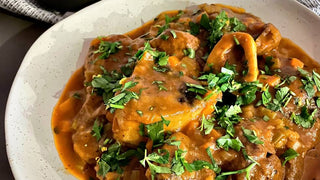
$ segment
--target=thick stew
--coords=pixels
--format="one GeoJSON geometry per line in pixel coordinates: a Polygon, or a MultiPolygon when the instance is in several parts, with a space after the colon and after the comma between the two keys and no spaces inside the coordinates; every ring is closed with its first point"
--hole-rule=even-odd
{"type": "Polygon", "coordinates": [[[259,18],[244,11],[244,9],[218,4],[203,4],[185,9],[164,12],[139,28],[124,34],[111,35],[94,39],[91,43],[83,67],[76,71],[67,84],[53,112],[52,125],[57,150],[67,170],[79,179],[200,179],[210,180],[235,179],[320,179],[320,147],[316,145],[320,142],[320,74],[320,65],[313,60],[301,49],[288,39],[282,37],[279,31],[273,24],[262,22],[259,18]]]}

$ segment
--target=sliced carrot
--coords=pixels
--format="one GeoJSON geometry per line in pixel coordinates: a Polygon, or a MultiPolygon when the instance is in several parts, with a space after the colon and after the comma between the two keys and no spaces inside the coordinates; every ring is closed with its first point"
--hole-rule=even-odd
{"type": "Polygon", "coordinates": [[[213,91],[209,91],[205,94],[204,98],[206,102],[205,108],[203,109],[202,114],[206,116],[206,115],[210,115],[214,110],[214,107],[213,107],[216,103],[218,99],[220,99],[222,94],[220,93],[222,92],[218,93],[217,93],[213,91]]]}
{"type": "Polygon", "coordinates": [[[274,76],[266,75],[259,75],[258,79],[260,80],[258,81],[264,84],[267,84],[272,87],[273,87],[279,84],[281,80],[279,76],[273,75],[274,76]]]}
{"type": "Polygon", "coordinates": [[[290,65],[295,68],[297,69],[299,66],[299,68],[303,68],[304,67],[304,63],[298,59],[296,58],[292,58],[290,61],[290,65]]]}
{"type": "Polygon", "coordinates": [[[206,177],[205,180],[214,180],[214,176],[212,175],[210,175],[206,177]]]}
{"type": "Polygon", "coordinates": [[[168,58],[168,62],[170,66],[170,67],[174,67],[178,65],[180,61],[176,56],[171,56],[168,58]]]}
{"type": "Polygon", "coordinates": [[[212,146],[215,144],[212,142],[216,142],[214,141],[209,141],[207,142],[203,144],[202,144],[200,148],[204,149],[208,149],[207,148],[212,146]]]}

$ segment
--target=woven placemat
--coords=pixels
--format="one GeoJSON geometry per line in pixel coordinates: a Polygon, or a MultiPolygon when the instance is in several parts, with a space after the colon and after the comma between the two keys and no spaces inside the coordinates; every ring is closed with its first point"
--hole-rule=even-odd
{"type": "MultiPolygon", "coordinates": [[[[0,0],[0,7],[14,13],[21,14],[38,20],[54,24],[61,20],[69,15],[71,14],[69,13],[71,12],[62,14],[61,12],[55,11],[51,9],[47,9],[37,4],[35,0],[0,0]]],[[[296,0],[301,3],[313,11],[318,15],[320,16],[320,0],[296,0]]]]}

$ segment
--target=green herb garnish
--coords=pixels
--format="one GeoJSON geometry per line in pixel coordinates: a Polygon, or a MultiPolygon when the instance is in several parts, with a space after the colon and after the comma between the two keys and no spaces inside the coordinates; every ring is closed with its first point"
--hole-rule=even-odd
{"type": "Polygon", "coordinates": [[[256,132],[252,130],[246,129],[243,127],[242,128],[243,132],[245,137],[246,137],[249,142],[256,144],[264,144],[264,142],[260,140],[257,136],[256,132]]]}
{"type": "Polygon", "coordinates": [[[294,150],[290,148],[291,149],[286,150],[284,154],[282,154],[282,156],[285,160],[283,161],[282,166],[286,166],[284,165],[290,160],[295,158],[299,156],[299,154],[294,150]]]}
{"type": "Polygon", "coordinates": [[[103,126],[103,124],[99,122],[99,121],[98,117],[94,122],[92,129],[92,136],[96,137],[96,139],[98,142],[101,138],[101,134],[103,126]]]}
{"type": "Polygon", "coordinates": [[[224,136],[223,136],[218,139],[217,138],[217,143],[218,147],[225,149],[227,151],[228,151],[230,147],[231,148],[239,152],[241,147],[244,147],[242,143],[239,138],[233,139],[228,134],[224,136]]]}
{"type": "Polygon", "coordinates": [[[101,53],[102,53],[99,57],[99,59],[106,59],[108,58],[110,54],[114,54],[118,52],[121,48],[122,50],[121,42],[113,42],[103,41],[101,40],[99,45],[98,50],[94,51],[94,54],[101,53]]]}

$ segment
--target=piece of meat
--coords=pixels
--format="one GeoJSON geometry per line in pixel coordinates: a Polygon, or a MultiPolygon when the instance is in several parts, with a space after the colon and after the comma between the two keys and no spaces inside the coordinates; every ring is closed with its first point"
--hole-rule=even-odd
{"type": "Polygon", "coordinates": [[[138,84],[129,90],[138,93],[142,90],[138,100],[132,100],[126,104],[124,109],[119,109],[115,111],[113,122],[113,126],[114,138],[121,142],[128,143],[134,145],[138,145],[142,138],[139,134],[139,126],[141,123],[148,124],[154,123],[161,120],[161,116],[170,121],[169,127],[165,127],[165,130],[172,131],[177,131],[181,129],[189,122],[201,117],[204,110],[210,115],[213,111],[213,106],[221,96],[221,93],[214,93],[208,101],[195,99],[194,96],[191,97],[186,94],[186,83],[200,84],[200,82],[187,76],[181,76],[180,78],[179,72],[171,71],[164,73],[158,72],[153,69],[154,65],[153,58],[149,53],[145,53],[141,60],[139,60],[131,77],[125,80],[123,83],[130,81],[138,82],[138,84]],[[166,90],[159,90],[159,87],[153,81],[162,81],[166,90]],[[141,116],[136,112],[140,111],[144,114],[141,116]]]}
{"type": "Polygon", "coordinates": [[[87,94],[86,99],[79,112],[75,117],[72,126],[75,131],[72,137],[74,150],[83,160],[89,163],[94,163],[95,161],[94,159],[99,156],[99,147],[98,142],[95,137],[92,136],[92,127],[97,117],[102,117],[107,113],[101,97],[95,95],[87,94]]]}
{"type": "Polygon", "coordinates": [[[127,64],[128,63],[128,59],[135,55],[139,48],[143,47],[144,43],[144,40],[140,38],[133,40],[129,37],[125,35],[109,35],[111,36],[104,37],[100,39],[99,38],[95,39],[91,42],[91,46],[84,64],[85,72],[85,80],[86,82],[90,82],[92,80],[92,76],[95,75],[103,73],[100,66],[102,66],[109,72],[114,71],[114,70],[120,73],[121,73],[121,67],[127,64]],[[95,52],[98,48],[101,41],[116,42],[121,42],[122,47],[118,52],[114,54],[110,54],[110,56],[106,59],[99,59],[100,54],[102,53],[95,53],[95,52]]]}
{"type": "Polygon", "coordinates": [[[276,49],[279,45],[282,37],[279,31],[273,24],[269,23],[265,25],[265,29],[264,30],[256,40],[257,49],[257,53],[258,55],[262,55],[267,53],[274,49],[276,49]]]}
{"type": "MultiPolygon", "coordinates": [[[[270,157],[266,158],[263,159],[258,162],[259,164],[254,167],[251,172],[251,179],[254,180],[271,180],[269,179],[276,180],[283,180],[284,178],[285,173],[284,168],[281,164],[281,162],[279,158],[275,155],[271,155],[270,157]]],[[[244,180],[246,179],[244,173],[240,175],[238,175],[238,179],[242,179],[244,180]]]]}
{"type": "Polygon", "coordinates": [[[168,54],[170,55],[177,56],[180,60],[185,55],[183,51],[188,49],[189,48],[193,49],[195,52],[198,48],[200,42],[198,38],[194,36],[189,33],[176,30],[166,30],[160,35],[156,38],[150,41],[151,46],[157,49],[157,50],[164,51],[168,54]],[[164,35],[170,37],[166,40],[165,40],[160,37],[164,35]],[[172,33],[169,31],[174,31],[176,36],[175,38],[174,38],[172,33]]]}

